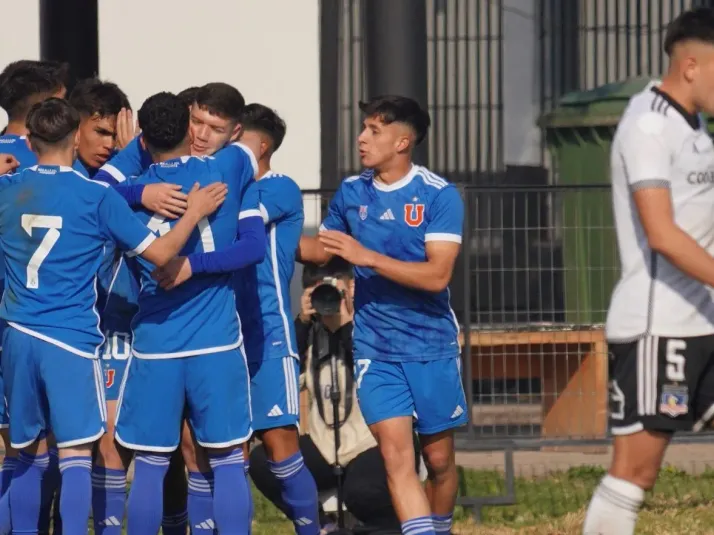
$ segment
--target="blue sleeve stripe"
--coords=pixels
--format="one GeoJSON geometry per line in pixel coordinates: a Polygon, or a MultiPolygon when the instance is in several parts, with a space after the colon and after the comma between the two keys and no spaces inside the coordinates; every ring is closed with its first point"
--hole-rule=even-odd
{"type": "Polygon", "coordinates": [[[116,181],[120,183],[125,181],[126,179],[125,175],[118,169],[112,165],[108,163],[102,166],[101,170],[105,171],[113,177],[116,181]]]}
{"type": "Polygon", "coordinates": [[[425,233],[425,242],[436,241],[442,241],[458,243],[462,243],[462,236],[458,234],[448,233],[425,233]]]}

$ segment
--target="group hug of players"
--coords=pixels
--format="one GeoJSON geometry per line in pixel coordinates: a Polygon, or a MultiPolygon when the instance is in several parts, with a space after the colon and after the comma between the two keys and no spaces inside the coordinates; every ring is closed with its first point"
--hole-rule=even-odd
{"type": "Polygon", "coordinates": [[[10,119],[0,141],[0,234],[5,281],[0,316],[4,323],[1,367],[6,406],[0,415],[6,451],[1,479],[0,532],[87,534],[90,513],[98,535],[120,535],[125,519],[129,534],[226,533],[251,533],[252,503],[246,468],[249,442],[255,433],[263,443],[298,535],[320,533],[317,489],[298,448],[298,361],[289,292],[295,261],[324,263],[337,254],[355,266],[355,372],[361,410],[381,449],[394,506],[405,534],[449,533],[457,488],[452,431],[468,420],[460,375],[458,325],[449,304],[448,285],[461,242],[464,206],[454,186],[410,160],[413,147],[423,140],[431,123],[428,114],[412,99],[388,95],[359,104],[366,116],[358,146],[365,172],[345,180],[331,202],[318,236],[304,236],[301,190],[292,179],[271,169],[271,158],[286,134],[286,123],[267,105],[248,104],[236,88],[222,82],[149,97],[134,116],[127,98],[117,85],[96,79],[82,80],[66,95],[67,66],[52,62],[23,60],[8,65],[0,75],[0,104],[10,119]],[[429,475],[424,488],[414,469],[413,425],[418,432],[429,475]],[[127,468],[135,460],[134,478],[127,498],[127,468]]]}

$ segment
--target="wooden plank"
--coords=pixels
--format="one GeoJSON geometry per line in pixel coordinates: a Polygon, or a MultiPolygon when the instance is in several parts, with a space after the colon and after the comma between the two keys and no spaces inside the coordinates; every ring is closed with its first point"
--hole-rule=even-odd
{"type": "MultiPolygon", "coordinates": [[[[532,345],[555,344],[597,343],[605,340],[604,330],[600,329],[592,330],[550,331],[472,331],[470,335],[471,347],[512,345],[532,345]]],[[[464,343],[463,333],[460,333],[460,344],[464,343]]]]}

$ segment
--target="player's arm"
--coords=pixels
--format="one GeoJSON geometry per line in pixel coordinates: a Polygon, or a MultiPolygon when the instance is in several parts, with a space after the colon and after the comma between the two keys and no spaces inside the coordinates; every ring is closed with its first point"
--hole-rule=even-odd
{"type": "Polygon", "coordinates": [[[670,188],[671,164],[671,152],[666,146],[663,139],[665,125],[663,116],[656,114],[646,114],[631,129],[623,140],[626,150],[622,150],[619,155],[623,160],[632,197],[650,249],[666,258],[671,263],[687,275],[709,286],[714,288],[714,258],[692,238],[689,234],[679,227],[675,221],[670,188]]]}
{"type": "Polygon", "coordinates": [[[319,238],[328,252],[342,257],[354,265],[371,268],[382,276],[404,286],[424,291],[437,293],[446,289],[451,279],[456,259],[459,253],[462,236],[463,222],[463,203],[456,188],[449,186],[440,191],[438,195],[427,209],[427,218],[425,236],[425,251],[426,261],[418,262],[401,261],[365,248],[353,238],[343,233],[334,231],[321,231],[319,238]]]}
{"type": "Polygon", "coordinates": [[[227,193],[226,184],[216,183],[200,189],[195,185],[188,196],[188,207],[185,213],[168,233],[158,238],[141,222],[117,193],[109,188],[99,207],[99,222],[106,238],[113,241],[122,249],[129,251],[129,256],[139,255],[157,266],[163,266],[178,254],[183,247],[200,220],[214,212],[223,202],[227,193]]]}
{"type": "Polygon", "coordinates": [[[141,143],[140,138],[137,136],[98,171],[93,180],[106,183],[115,188],[118,193],[124,198],[129,206],[136,207],[142,206],[150,211],[170,219],[175,219],[185,212],[186,206],[186,195],[181,190],[181,185],[162,183],[145,185],[132,183],[130,177],[137,176],[146,171],[150,157],[141,143]]]}
{"type": "Polygon", "coordinates": [[[228,273],[258,263],[264,259],[266,248],[266,234],[260,209],[259,192],[257,184],[253,181],[252,185],[248,188],[243,198],[238,224],[238,235],[235,241],[228,247],[215,251],[191,254],[186,257],[177,257],[161,268],[154,271],[152,276],[164,290],[169,290],[183,283],[195,275],[205,273],[228,273]]]}
{"type": "MultiPolygon", "coordinates": [[[[333,255],[326,248],[318,236],[311,236],[303,235],[300,239],[296,260],[302,263],[313,263],[319,265],[323,265],[330,261],[333,255]]],[[[350,233],[345,215],[344,190],[344,185],[342,185],[332,198],[328,207],[328,212],[320,227],[321,232],[329,230],[336,231],[343,233],[350,233]]]]}

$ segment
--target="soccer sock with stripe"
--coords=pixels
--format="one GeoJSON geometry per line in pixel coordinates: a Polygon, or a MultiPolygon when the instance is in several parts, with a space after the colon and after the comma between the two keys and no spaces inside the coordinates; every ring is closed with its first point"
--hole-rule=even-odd
{"type": "Polygon", "coordinates": [[[61,492],[59,502],[60,514],[62,518],[62,529],[64,535],[85,535],[91,511],[92,488],[91,477],[91,456],[75,456],[59,460],[59,468],[61,475],[61,492]]]}
{"type": "Polygon", "coordinates": [[[602,533],[611,533],[619,535],[630,535],[634,533],[639,510],[644,500],[644,490],[634,484],[607,474],[601,481],[595,492],[588,508],[583,528],[583,535],[598,535],[602,533]]]}
{"type": "Polygon", "coordinates": [[[179,513],[164,515],[162,519],[162,526],[161,528],[163,535],[186,535],[187,524],[188,518],[188,514],[186,510],[179,513]]]}
{"type": "Polygon", "coordinates": [[[434,527],[434,529],[437,534],[442,533],[451,533],[452,522],[453,518],[453,513],[448,515],[432,515],[432,519],[434,527]]]}
{"type": "Polygon", "coordinates": [[[190,521],[192,535],[212,535],[215,528],[215,524],[213,508],[213,473],[189,472],[188,487],[188,517],[190,521]]]}
{"type": "Polygon", "coordinates": [[[42,480],[49,466],[49,454],[34,456],[20,451],[14,472],[10,489],[10,506],[12,527],[15,533],[37,533],[40,518],[42,491],[42,480]]]}
{"type": "Polygon", "coordinates": [[[248,496],[249,504],[248,502],[249,512],[249,517],[251,520],[251,528],[249,531],[249,535],[252,531],[252,521],[254,513],[254,504],[252,494],[252,489],[249,477],[249,473],[250,465],[249,459],[245,459],[244,464],[244,471],[246,479],[246,483],[248,488],[248,496]]]}
{"type": "Polygon", "coordinates": [[[6,457],[3,459],[2,470],[0,474],[0,535],[5,535],[9,533],[11,529],[10,512],[10,497],[9,490],[14,471],[17,461],[16,457],[6,457]]]}
{"type": "Polygon", "coordinates": [[[240,448],[231,452],[222,454],[209,454],[209,460],[214,476],[214,492],[213,496],[214,516],[218,532],[224,534],[244,534],[249,531],[251,523],[249,512],[249,490],[245,476],[243,452],[240,448]]]}
{"type": "Polygon", "coordinates": [[[163,484],[165,476],[168,470],[171,454],[153,453],[140,452],[135,457],[135,476],[129,494],[127,509],[127,531],[133,535],[156,535],[160,529],[163,513],[163,484]]]}
{"type": "Polygon", "coordinates": [[[40,522],[40,533],[50,533],[50,521],[54,519],[54,535],[61,535],[61,520],[58,525],[59,511],[59,497],[61,478],[59,470],[59,453],[57,447],[54,446],[49,448],[48,452],[50,457],[49,467],[45,473],[42,484],[42,500],[40,522]],[[56,529],[59,524],[59,531],[56,529]]]}
{"type": "Polygon", "coordinates": [[[95,464],[92,469],[92,505],[94,528],[96,535],[121,535],[125,509],[126,495],[126,471],[100,467],[95,464]]]}
{"type": "Polygon", "coordinates": [[[419,517],[406,521],[401,524],[402,535],[435,535],[436,533],[433,522],[432,517],[419,517]]]}
{"type": "Polygon", "coordinates": [[[319,509],[316,482],[305,465],[301,452],[297,453],[285,460],[278,462],[267,461],[271,472],[277,479],[281,487],[281,497],[291,512],[290,519],[294,524],[297,535],[314,535],[320,533],[319,509]]]}

